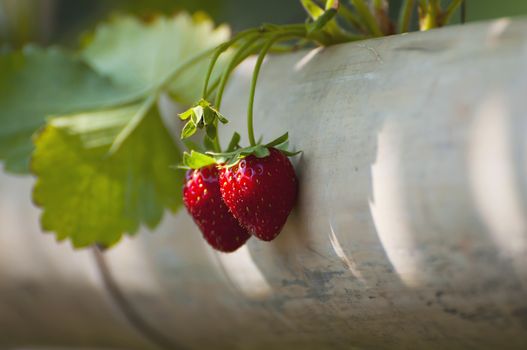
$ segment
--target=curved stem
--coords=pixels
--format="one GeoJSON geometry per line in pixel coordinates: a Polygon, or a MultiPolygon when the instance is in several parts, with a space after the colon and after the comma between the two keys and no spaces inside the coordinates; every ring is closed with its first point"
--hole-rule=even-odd
{"type": "Polygon", "coordinates": [[[339,16],[344,20],[350,23],[352,27],[354,27],[359,33],[364,34],[368,34],[368,29],[362,18],[346,7],[345,6],[341,6],[337,14],[339,16]]]}
{"type": "Polygon", "coordinates": [[[370,31],[374,36],[384,36],[375,18],[366,4],[363,0],[351,0],[351,2],[363,20],[364,20],[370,31]]]}
{"type": "Polygon", "coordinates": [[[252,50],[249,50],[254,43],[261,38],[259,35],[257,35],[251,38],[241,46],[236,54],[231,60],[229,64],[223,73],[220,81],[214,105],[219,111],[221,107],[222,98],[225,87],[229,77],[236,66],[246,57],[251,54],[252,50]]]}
{"type": "MultiPolygon", "coordinates": [[[[222,97],[226,84],[231,73],[238,64],[246,57],[251,54],[252,50],[249,50],[250,46],[261,37],[257,35],[250,39],[245,43],[240,48],[236,54],[231,60],[229,64],[222,74],[221,80],[216,80],[219,84],[214,105],[219,110],[221,106],[222,97]]],[[[214,152],[221,152],[221,147],[219,139],[218,129],[216,124],[216,132],[215,136],[213,140],[214,152]]]]}
{"type": "Polygon", "coordinates": [[[261,50],[254,68],[253,75],[251,83],[249,101],[247,115],[247,121],[248,133],[249,141],[251,146],[256,146],[256,141],[254,136],[253,117],[253,110],[255,91],[257,81],[262,63],[267,53],[273,45],[280,40],[283,40],[296,37],[305,37],[305,29],[296,33],[283,33],[277,34],[271,37],[265,44],[261,50]]]}
{"type": "MultiPolygon", "coordinates": [[[[219,139],[219,136],[216,130],[216,136],[213,140],[214,151],[220,153],[221,151],[221,147],[219,139]]],[[[217,121],[216,123],[216,128],[217,130],[217,121]]]]}
{"type": "Polygon", "coordinates": [[[260,32],[260,29],[248,29],[250,30],[243,31],[234,36],[232,39],[222,44],[215,48],[215,52],[211,59],[208,69],[203,88],[202,93],[202,97],[206,99],[208,90],[208,84],[212,74],[215,65],[220,55],[236,42],[245,36],[256,32],[260,32]]]}
{"type": "Polygon", "coordinates": [[[398,32],[400,33],[404,33],[409,31],[409,27],[410,21],[412,17],[412,13],[414,8],[415,0],[404,0],[403,4],[401,7],[400,16],[399,14],[398,32]]]}
{"type": "Polygon", "coordinates": [[[440,10],[440,0],[430,0],[425,3],[427,3],[425,8],[421,7],[421,12],[420,31],[424,31],[436,28],[440,26],[440,23],[438,23],[439,16],[441,11],[440,10]]]}
{"type": "Polygon", "coordinates": [[[452,16],[463,2],[465,1],[463,0],[453,0],[449,5],[445,11],[443,15],[442,22],[442,24],[447,24],[450,20],[452,16]]]}

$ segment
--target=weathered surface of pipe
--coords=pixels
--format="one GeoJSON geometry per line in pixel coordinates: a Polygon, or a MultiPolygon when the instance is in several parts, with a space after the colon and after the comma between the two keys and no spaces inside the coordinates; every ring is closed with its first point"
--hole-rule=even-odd
{"type": "MultiPolygon", "coordinates": [[[[274,57],[264,66],[256,94],[255,121],[257,131],[269,140],[289,130],[291,144],[304,152],[294,160],[301,184],[299,202],[280,237],[269,244],[252,238],[247,246],[230,255],[211,251],[185,212],[166,218],[155,233],[143,233],[104,253],[113,282],[144,323],[169,340],[171,348],[258,349],[302,347],[308,349],[526,349],[527,336],[527,20],[503,20],[385,38],[274,57]]],[[[51,343],[66,339],[110,339],[106,345],[126,347],[144,339],[115,313],[111,296],[95,277],[94,263],[86,252],[72,253],[38,234],[37,211],[29,205],[29,184],[18,191],[4,188],[18,181],[3,176],[0,180],[1,217],[12,221],[0,231],[0,306],[11,313],[0,312],[0,342],[6,342],[5,328],[13,339],[38,339],[51,343]],[[61,335],[50,314],[65,315],[61,324],[72,329],[61,335]],[[25,306],[31,292],[43,299],[33,308],[25,306]],[[18,206],[10,205],[13,198],[22,203],[18,206]]],[[[228,91],[224,111],[236,129],[244,130],[250,65],[243,65],[228,91]]]]}

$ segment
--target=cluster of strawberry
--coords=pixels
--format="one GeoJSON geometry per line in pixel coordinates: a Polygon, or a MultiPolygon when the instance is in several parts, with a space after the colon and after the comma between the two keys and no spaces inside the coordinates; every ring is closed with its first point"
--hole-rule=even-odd
{"type": "Polygon", "coordinates": [[[264,241],[271,241],[279,234],[287,219],[294,205],[297,196],[298,184],[294,169],[288,157],[276,148],[270,147],[268,156],[259,158],[254,155],[247,156],[232,166],[212,164],[201,168],[188,170],[183,192],[184,204],[198,226],[207,242],[214,248],[223,252],[232,252],[242,246],[252,235],[264,241]]]}

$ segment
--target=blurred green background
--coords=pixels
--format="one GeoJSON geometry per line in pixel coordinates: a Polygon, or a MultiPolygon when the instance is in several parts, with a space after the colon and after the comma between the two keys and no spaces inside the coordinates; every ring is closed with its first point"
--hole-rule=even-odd
{"type": "MultiPolygon", "coordinates": [[[[263,22],[284,23],[304,22],[305,15],[298,0],[107,0],[0,0],[0,47],[5,46],[18,47],[28,42],[37,42],[43,44],[57,43],[66,45],[75,46],[79,34],[91,28],[98,22],[117,12],[133,13],[147,15],[159,12],[169,14],[181,10],[193,12],[200,10],[207,11],[218,23],[227,22],[236,30],[258,25],[263,22]]],[[[527,0],[467,0],[467,20],[471,21],[508,16],[527,15],[527,0]]],[[[402,0],[391,0],[396,9],[402,0]]]]}

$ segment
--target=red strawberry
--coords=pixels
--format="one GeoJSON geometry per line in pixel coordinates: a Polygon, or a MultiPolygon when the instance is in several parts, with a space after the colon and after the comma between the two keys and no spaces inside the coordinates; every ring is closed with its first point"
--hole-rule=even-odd
{"type": "Polygon", "coordinates": [[[259,158],[253,155],[249,155],[231,168],[220,168],[220,188],[222,196],[230,211],[247,230],[261,240],[268,241],[272,240],[279,234],[293,207],[297,196],[297,179],[292,164],[286,156],[275,148],[269,148],[270,153],[267,157],[259,158]]]}
{"type": "Polygon", "coordinates": [[[229,211],[221,196],[218,180],[218,170],[213,166],[209,166],[200,169],[188,171],[186,177],[186,183],[183,189],[183,194],[184,204],[198,226],[207,242],[214,248],[223,252],[230,252],[234,251],[243,245],[251,235],[243,228],[242,228],[229,211]]]}

